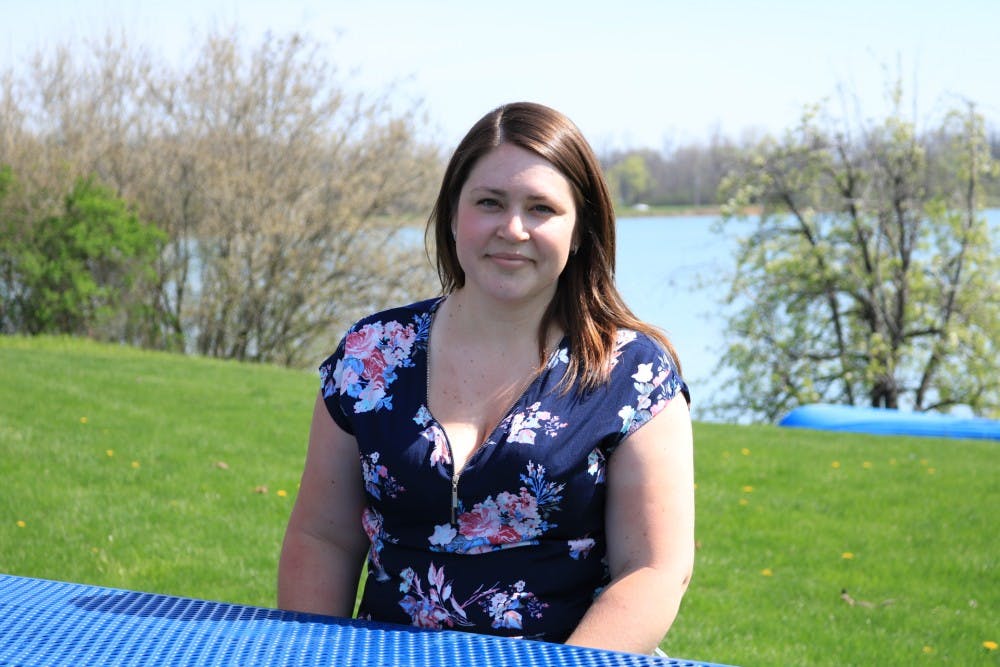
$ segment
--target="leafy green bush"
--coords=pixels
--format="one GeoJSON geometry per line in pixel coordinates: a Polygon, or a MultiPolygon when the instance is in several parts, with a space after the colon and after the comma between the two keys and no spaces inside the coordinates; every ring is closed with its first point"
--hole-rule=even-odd
{"type": "Polygon", "coordinates": [[[166,237],[159,229],[140,220],[119,197],[92,178],[78,179],[57,213],[35,219],[6,199],[15,199],[22,194],[11,170],[0,171],[0,282],[0,332],[32,334],[55,333],[92,336],[100,339],[133,342],[154,310],[148,302],[150,291],[142,288],[156,282],[155,263],[166,237]]]}

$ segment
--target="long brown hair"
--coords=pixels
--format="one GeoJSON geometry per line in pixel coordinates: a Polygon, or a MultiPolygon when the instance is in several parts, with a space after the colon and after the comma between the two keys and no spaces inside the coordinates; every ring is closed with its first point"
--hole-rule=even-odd
{"type": "Polygon", "coordinates": [[[571,184],[577,209],[576,234],[578,249],[570,258],[558,281],[556,292],[544,315],[538,332],[540,361],[544,362],[546,336],[551,324],[557,324],[569,337],[571,353],[565,380],[567,389],[579,380],[582,391],[593,389],[608,379],[618,329],[631,329],[647,334],[662,344],[680,370],[679,361],[671,343],[662,331],[638,319],[625,303],[615,284],[616,223],[611,196],[597,159],[588,143],[574,123],[558,111],[539,104],[522,102],[500,106],[484,116],[466,134],[449,161],[435,205],[428,220],[426,234],[434,233],[437,271],[445,294],[464,286],[465,274],[458,260],[452,226],[461,189],[477,161],[505,142],[536,154],[551,163],[571,184]]]}

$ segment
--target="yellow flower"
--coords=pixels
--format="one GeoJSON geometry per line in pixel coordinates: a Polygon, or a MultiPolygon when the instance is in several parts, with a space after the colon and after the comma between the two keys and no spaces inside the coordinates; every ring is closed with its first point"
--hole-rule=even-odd
{"type": "Polygon", "coordinates": [[[994,641],[984,641],[982,644],[985,649],[989,651],[997,650],[998,646],[998,643],[994,641]]]}
{"type": "Polygon", "coordinates": [[[79,420],[81,424],[87,424],[88,422],[88,418],[85,416],[79,418],[81,419],[79,420]]]}
{"type": "Polygon", "coordinates": [[[114,451],[113,449],[110,449],[106,450],[106,455],[109,457],[113,457],[114,455],[114,451]]]}
{"type": "Polygon", "coordinates": [[[18,520],[16,523],[17,527],[22,528],[26,527],[26,522],[22,520],[18,520]]]}
{"type": "Polygon", "coordinates": [[[831,463],[831,467],[835,469],[839,469],[841,465],[839,461],[834,461],[831,463]]]}
{"type": "Polygon", "coordinates": [[[276,492],[279,497],[285,497],[287,496],[287,492],[282,489],[280,489],[276,492]]]}
{"type": "Polygon", "coordinates": [[[846,560],[850,560],[854,558],[854,554],[851,552],[845,552],[842,554],[842,558],[846,560]]]}
{"type": "Polygon", "coordinates": [[[764,568],[761,572],[762,576],[769,577],[773,576],[773,571],[769,568],[764,568]]]}
{"type": "Polygon", "coordinates": [[[936,469],[934,467],[930,467],[928,468],[927,469],[927,473],[932,475],[936,473],[936,469]]]}
{"type": "Polygon", "coordinates": [[[740,498],[739,500],[739,504],[742,506],[744,506],[748,505],[749,502],[748,499],[744,498],[740,498]]]}
{"type": "Polygon", "coordinates": [[[742,448],[741,450],[741,454],[745,456],[749,456],[751,452],[750,451],[748,448],[742,448]]]}
{"type": "Polygon", "coordinates": [[[754,492],[753,491],[753,487],[749,485],[747,485],[742,487],[743,492],[748,493],[754,492]]]}
{"type": "Polygon", "coordinates": [[[932,653],[934,649],[930,646],[925,645],[922,649],[923,653],[928,654],[932,653]]]}
{"type": "Polygon", "coordinates": [[[131,462],[131,466],[133,469],[137,469],[140,468],[140,464],[139,462],[134,460],[134,461],[131,462]]]}
{"type": "Polygon", "coordinates": [[[867,461],[866,461],[862,463],[864,469],[870,469],[873,467],[871,462],[867,461]]]}

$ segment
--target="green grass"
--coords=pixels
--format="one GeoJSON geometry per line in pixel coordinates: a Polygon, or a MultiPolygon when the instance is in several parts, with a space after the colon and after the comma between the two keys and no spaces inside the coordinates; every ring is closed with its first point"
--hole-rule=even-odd
{"type": "MultiPolygon", "coordinates": [[[[1000,665],[1000,650],[989,652],[982,643],[1000,640],[1000,581],[995,516],[1000,505],[997,442],[883,437],[696,423],[699,551],[694,580],[664,647],[672,655],[738,665],[1000,665]]],[[[314,373],[169,355],[66,339],[0,338],[0,572],[269,606],[273,605],[277,555],[303,460],[310,412],[317,381],[314,373]]]]}

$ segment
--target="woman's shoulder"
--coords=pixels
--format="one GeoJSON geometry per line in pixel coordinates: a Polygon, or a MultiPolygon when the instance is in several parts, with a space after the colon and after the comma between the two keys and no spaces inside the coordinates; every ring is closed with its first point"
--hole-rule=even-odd
{"type": "Polygon", "coordinates": [[[661,341],[644,332],[625,328],[619,328],[616,334],[614,353],[614,361],[624,356],[634,359],[648,358],[652,361],[662,358],[672,366],[676,366],[676,362],[661,341]]]}
{"type": "Polygon", "coordinates": [[[394,323],[404,325],[427,321],[441,302],[442,297],[435,297],[399,306],[395,306],[369,314],[354,322],[348,329],[348,333],[353,333],[366,327],[377,326],[384,326],[394,323]]]}
{"type": "Polygon", "coordinates": [[[612,359],[611,385],[616,386],[629,385],[631,382],[634,386],[645,385],[664,389],[670,396],[680,391],[690,403],[690,394],[686,383],[681,376],[677,361],[660,340],[644,332],[628,329],[620,329],[617,334],[615,347],[612,359]]]}

